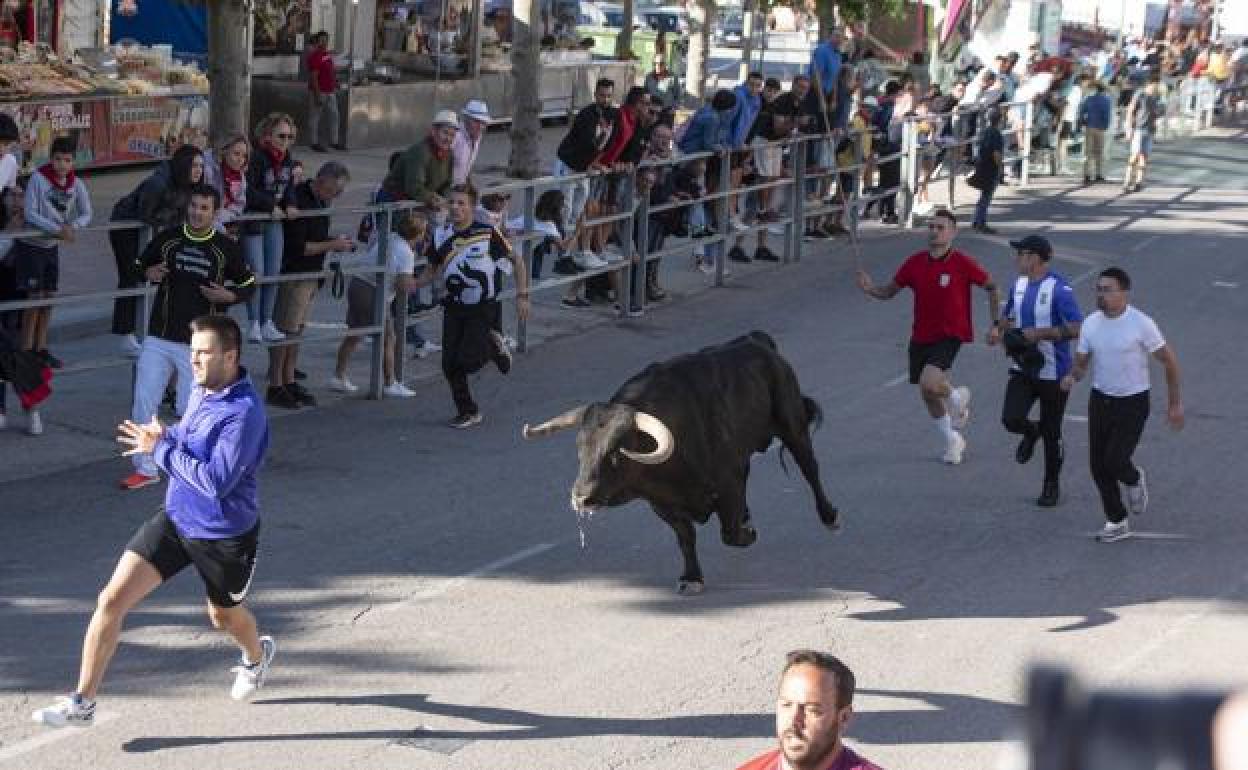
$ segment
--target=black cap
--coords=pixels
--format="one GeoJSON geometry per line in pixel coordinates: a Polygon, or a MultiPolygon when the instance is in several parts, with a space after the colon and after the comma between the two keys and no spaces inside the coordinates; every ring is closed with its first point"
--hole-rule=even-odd
{"type": "Polygon", "coordinates": [[[1042,259],[1049,260],[1053,254],[1053,250],[1049,241],[1044,237],[1037,235],[1029,235],[1020,240],[1009,242],[1010,246],[1016,250],[1021,251],[1029,251],[1038,254],[1042,259]]]}

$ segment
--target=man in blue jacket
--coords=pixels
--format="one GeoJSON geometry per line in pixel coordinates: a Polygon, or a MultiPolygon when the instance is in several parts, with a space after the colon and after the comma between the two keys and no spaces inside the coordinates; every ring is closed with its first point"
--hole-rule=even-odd
{"type": "Polygon", "coordinates": [[[128,447],[125,453],[149,453],[170,478],[163,509],[137,530],[99,599],[86,634],[78,684],[73,694],[33,714],[34,721],[53,727],[93,725],[96,693],[116,647],[125,615],[163,582],[192,564],[205,584],[212,625],[229,633],[244,652],[230,695],[237,700],[247,699],[261,687],[277,650],[273,638],[258,635],[255,617],[242,604],[253,579],[259,527],[256,478],[268,444],[267,422],[262,405],[245,370],[240,367],[241,330],[228,315],[206,315],[191,321],[190,357],[196,385],[183,418],[177,425],[165,427],[154,417],[146,425],[127,421],[119,426],[118,442],[128,447]]]}
{"type": "Polygon", "coordinates": [[[1091,84],[1092,92],[1084,98],[1078,112],[1077,123],[1084,128],[1086,139],[1084,173],[1084,184],[1106,181],[1103,175],[1103,159],[1105,147],[1105,136],[1110,124],[1113,107],[1113,101],[1105,92],[1105,86],[1099,80],[1091,84]]]}

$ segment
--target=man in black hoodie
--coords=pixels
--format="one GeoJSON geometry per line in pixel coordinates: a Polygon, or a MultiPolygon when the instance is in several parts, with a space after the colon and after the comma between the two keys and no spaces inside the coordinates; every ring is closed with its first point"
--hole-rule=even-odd
{"type": "MultiPolygon", "coordinates": [[[[554,172],[555,176],[566,176],[579,173],[610,170],[598,161],[613,135],[618,118],[618,110],[612,106],[614,81],[600,78],[595,85],[594,103],[578,112],[568,132],[558,147],[554,172]]],[[[580,268],[603,267],[607,262],[595,257],[589,247],[588,236],[582,225],[582,214],[589,218],[599,216],[597,201],[605,190],[605,177],[582,179],[569,186],[564,192],[568,202],[568,229],[576,232],[581,248],[572,258],[580,268]]]]}
{"type": "MultiPolygon", "coordinates": [[[[148,280],[159,284],[154,301],[147,335],[143,341],[135,371],[132,419],[138,425],[147,424],[155,414],[171,375],[177,373],[177,411],[180,415],[186,408],[195,379],[190,364],[190,322],[200,316],[223,311],[226,306],[246,301],[255,290],[255,277],[243,258],[238,242],[215,229],[215,219],[221,196],[213,187],[201,183],[190,188],[185,223],[170,227],[157,234],[142,255],[140,267],[148,280]],[[233,288],[224,288],[228,281],[233,288]]],[[[134,454],[132,458],[136,470],[120,482],[121,489],[136,490],[159,482],[159,471],[149,454],[134,454]]]]}

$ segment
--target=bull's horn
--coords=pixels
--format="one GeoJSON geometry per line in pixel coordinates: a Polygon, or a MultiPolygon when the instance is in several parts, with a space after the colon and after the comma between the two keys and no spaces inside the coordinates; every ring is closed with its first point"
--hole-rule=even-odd
{"type": "Polygon", "coordinates": [[[525,439],[529,439],[543,436],[579,425],[587,407],[579,406],[536,426],[531,427],[527,424],[523,425],[522,434],[525,439]]]}
{"type": "Polygon", "coordinates": [[[656,449],[649,453],[635,452],[621,448],[620,452],[630,459],[641,464],[652,465],[660,464],[669,459],[674,450],[674,436],[661,420],[647,413],[639,411],[634,416],[636,428],[640,431],[650,436],[656,443],[656,449]]]}

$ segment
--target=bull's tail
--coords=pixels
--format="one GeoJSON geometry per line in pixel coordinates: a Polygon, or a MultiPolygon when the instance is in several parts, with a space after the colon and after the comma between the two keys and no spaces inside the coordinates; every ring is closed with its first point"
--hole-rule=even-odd
{"type": "MultiPolygon", "coordinates": [[[[808,396],[802,395],[802,401],[806,416],[806,421],[808,426],[813,426],[812,430],[817,429],[822,426],[823,418],[823,413],[821,408],[817,402],[808,396]]],[[[785,461],[785,448],[782,442],[778,453],[781,466],[786,475],[790,475],[789,470],[785,461]]]]}

